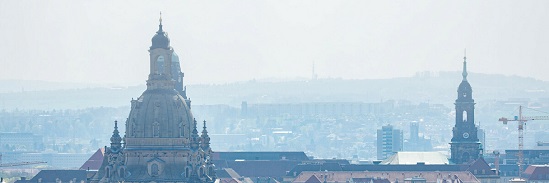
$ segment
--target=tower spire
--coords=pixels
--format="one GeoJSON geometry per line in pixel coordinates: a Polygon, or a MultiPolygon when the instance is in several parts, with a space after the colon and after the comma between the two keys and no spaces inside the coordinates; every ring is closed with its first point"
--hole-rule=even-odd
{"type": "Polygon", "coordinates": [[[199,146],[200,141],[197,129],[197,123],[196,119],[193,119],[193,129],[191,135],[191,148],[196,150],[199,146]]]}
{"type": "Polygon", "coordinates": [[[160,10],[159,26],[159,30],[156,32],[160,34],[161,33],[163,33],[162,24],[162,14],[160,10]]]}
{"type": "Polygon", "coordinates": [[[197,127],[197,123],[196,119],[194,119],[193,132],[192,131],[193,135],[196,134],[197,135],[198,134],[197,127]]]}
{"type": "Polygon", "coordinates": [[[467,64],[466,59],[466,50],[464,50],[464,56],[463,60],[464,58],[463,65],[463,70],[462,74],[463,78],[463,81],[467,81],[467,74],[468,76],[466,65],[467,64]]]}
{"type": "Polygon", "coordinates": [[[201,137],[202,143],[201,141],[201,146],[204,151],[207,151],[205,150],[209,149],[210,143],[210,139],[208,135],[206,124],[206,120],[204,120],[203,123],[203,129],[201,137]]]}
{"type": "Polygon", "coordinates": [[[206,127],[207,129],[206,124],[206,120],[204,120],[203,123],[203,133],[206,132],[207,134],[206,127]]]}
{"type": "Polygon", "coordinates": [[[202,138],[204,138],[208,137],[208,134],[206,124],[206,120],[204,120],[203,123],[203,125],[202,138]]]}
{"type": "Polygon", "coordinates": [[[113,134],[110,139],[111,141],[111,148],[113,151],[117,151],[117,150],[121,149],[121,143],[122,139],[119,133],[117,125],[117,121],[115,121],[115,124],[113,134]]]}

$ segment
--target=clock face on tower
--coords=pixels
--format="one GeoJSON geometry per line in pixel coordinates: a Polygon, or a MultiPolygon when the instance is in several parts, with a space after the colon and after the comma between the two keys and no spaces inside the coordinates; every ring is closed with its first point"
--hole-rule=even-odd
{"type": "Polygon", "coordinates": [[[465,139],[469,138],[469,134],[466,132],[464,133],[463,134],[463,138],[467,138],[465,139]]]}

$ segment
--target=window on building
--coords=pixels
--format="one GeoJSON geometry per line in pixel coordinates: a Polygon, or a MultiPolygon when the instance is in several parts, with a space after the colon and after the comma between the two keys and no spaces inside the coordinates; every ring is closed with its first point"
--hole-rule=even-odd
{"type": "Polygon", "coordinates": [[[159,174],[159,168],[157,164],[152,164],[151,167],[151,175],[154,176],[158,176],[159,174]]]}

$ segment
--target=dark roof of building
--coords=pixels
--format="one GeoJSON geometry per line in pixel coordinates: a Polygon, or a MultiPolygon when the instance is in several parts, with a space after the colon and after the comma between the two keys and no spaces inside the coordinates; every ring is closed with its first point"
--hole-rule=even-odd
{"type": "MultiPolygon", "coordinates": [[[[297,165],[290,170],[287,174],[287,176],[296,176],[305,171],[344,171],[342,167],[344,167],[342,165],[335,163],[323,163],[321,164],[301,164],[297,165]]],[[[344,166],[348,166],[350,165],[346,165],[344,166]]],[[[365,170],[361,170],[359,171],[363,171],[365,170]]]]}
{"type": "Polygon", "coordinates": [[[216,169],[227,168],[228,168],[227,160],[212,160],[213,163],[216,167],[216,169]]]}
{"type": "Polygon", "coordinates": [[[499,165],[500,172],[501,171],[518,171],[519,169],[519,167],[515,164],[501,164],[503,165],[499,165]]]}
{"type": "Polygon", "coordinates": [[[237,160],[287,160],[304,161],[309,160],[309,159],[304,152],[214,152],[212,156],[213,161],[214,160],[228,160],[232,161],[237,160]]]}
{"type": "Polygon", "coordinates": [[[75,179],[76,181],[73,182],[87,181],[87,175],[85,170],[41,170],[38,174],[31,179],[29,180],[19,180],[15,182],[18,183],[31,183],[31,182],[35,183],[41,181],[39,182],[46,183],[56,183],[58,178],[61,182],[69,182],[75,179]]]}
{"type": "Polygon", "coordinates": [[[324,163],[337,163],[341,165],[348,165],[351,163],[348,160],[344,159],[310,159],[312,160],[304,161],[302,162],[305,163],[313,164],[318,163],[316,164],[324,163]]]}
{"type": "Polygon", "coordinates": [[[216,169],[215,171],[217,178],[232,178],[230,174],[225,170],[227,169],[216,169]]]}
{"type": "Polygon", "coordinates": [[[240,175],[244,177],[270,177],[280,179],[286,175],[287,171],[291,169],[300,163],[299,161],[227,161],[228,168],[230,168],[240,175]]]}
{"type": "Polygon", "coordinates": [[[321,169],[321,165],[319,164],[299,164],[292,168],[287,174],[287,176],[291,176],[295,177],[301,173],[301,172],[308,171],[320,171],[321,169]]]}
{"type": "Polygon", "coordinates": [[[351,182],[358,183],[390,183],[390,181],[386,178],[352,178],[353,181],[351,182]]]}
{"type": "Polygon", "coordinates": [[[321,170],[336,171],[342,171],[342,168],[340,164],[332,162],[328,162],[330,163],[323,163],[321,166],[321,170]]]}
{"type": "Polygon", "coordinates": [[[477,176],[496,176],[496,173],[493,171],[491,171],[491,167],[488,164],[483,158],[479,158],[471,164],[469,166],[467,169],[467,171],[471,172],[477,176]]]}
{"type": "Polygon", "coordinates": [[[352,165],[342,166],[343,171],[462,171],[467,169],[467,166],[461,165],[424,165],[420,164],[412,165],[378,165],[369,164],[365,165],[352,165]]]}
{"type": "Polygon", "coordinates": [[[305,171],[369,171],[424,171],[468,171],[476,175],[495,175],[495,172],[492,172],[490,166],[481,158],[469,165],[427,165],[423,164],[409,165],[386,165],[380,164],[378,165],[372,164],[356,165],[358,164],[341,165],[332,163],[316,164],[300,164],[291,169],[286,176],[296,176],[305,171]]]}

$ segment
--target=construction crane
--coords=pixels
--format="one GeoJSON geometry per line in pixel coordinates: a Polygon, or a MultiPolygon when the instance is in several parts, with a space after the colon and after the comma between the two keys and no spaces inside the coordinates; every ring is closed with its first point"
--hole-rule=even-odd
{"type": "Polygon", "coordinates": [[[518,154],[518,160],[517,164],[519,168],[518,177],[521,178],[521,173],[522,175],[524,157],[523,153],[524,139],[523,133],[525,122],[529,121],[538,120],[549,120],[549,116],[523,116],[522,113],[523,106],[519,106],[519,116],[514,116],[514,119],[510,119],[503,117],[498,120],[504,123],[502,124],[507,124],[509,120],[510,121],[517,121],[518,123],[518,147],[519,145],[518,154]]]}

